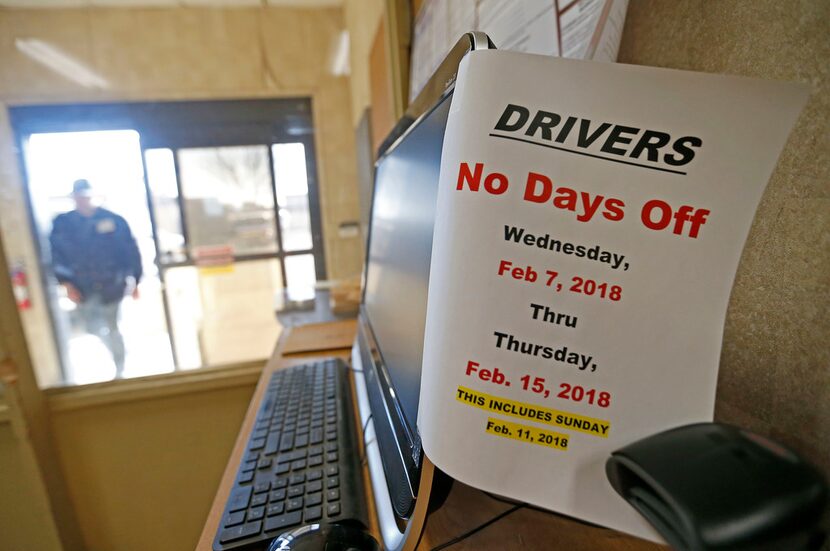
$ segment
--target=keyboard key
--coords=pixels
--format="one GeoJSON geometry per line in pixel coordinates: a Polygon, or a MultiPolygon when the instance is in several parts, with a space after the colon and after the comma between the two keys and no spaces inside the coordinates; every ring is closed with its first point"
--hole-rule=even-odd
{"type": "Polygon", "coordinates": [[[338,503],[330,503],[327,507],[327,514],[329,517],[333,517],[339,515],[340,513],[340,504],[338,503]]]}
{"type": "Polygon", "coordinates": [[[307,522],[318,520],[322,517],[322,509],[319,505],[314,507],[310,507],[305,510],[304,520],[307,522]]]}
{"type": "Polygon", "coordinates": [[[297,470],[304,469],[306,466],[306,462],[303,458],[299,460],[293,461],[291,465],[292,470],[297,470]]]}
{"type": "Polygon", "coordinates": [[[254,477],[254,471],[244,471],[239,475],[238,480],[240,484],[248,483],[252,481],[254,477]]]}
{"type": "Polygon", "coordinates": [[[272,455],[278,451],[280,440],[280,432],[273,432],[268,435],[266,440],[266,444],[263,451],[264,455],[272,455]]]}
{"type": "Polygon", "coordinates": [[[265,523],[265,531],[270,532],[279,530],[281,533],[286,528],[299,524],[301,522],[302,516],[301,511],[298,511],[289,513],[279,516],[268,518],[265,523]]]}
{"type": "Polygon", "coordinates": [[[339,479],[338,475],[333,477],[329,477],[326,482],[326,485],[327,489],[330,489],[339,487],[339,479]]]}
{"type": "Polygon", "coordinates": [[[308,466],[310,467],[314,467],[319,466],[323,463],[323,459],[321,455],[317,455],[317,456],[310,457],[308,461],[308,466]]]}
{"type": "Polygon", "coordinates": [[[294,452],[284,452],[277,455],[276,460],[277,463],[290,463],[296,459],[298,459],[301,457],[296,457],[294,452]]]}
{"type": "Polygon", "coordinates": [[[266,458],[260,458],[260,459],[257,465],[259,469],[263,469],[270,468],[272,464],[272,459],[270,458],[264,457],[266,458]]]}
{"type": "Polygon", "coordinates": [[[287,451],[291,450],[294,446],[294,437],[293,433],[289,433],[282,436],[280,444],[280,451],[287,451]]]}
{"type": "Polygon", "coordinates": [[[242,534],[243,526],[239,526],[225,529],[219,534],[219,541],[222,543],[226,543],[234,541],[243,538],[242,534]]]}
{"type": "Polygon", "coordinates": [[[312,482],[307,483],[306,487],[306,491],[309,493],[314,492],[318,492],[322,490],[322,482],[321,480],[317,480],[312,482]]]}
{"type": "Polygon", "coordinates": [[[305,477],[304,473],[296,473],[291,475],[289,482],[292,485],[301,484],[305,481],[305,477]]]}
{"type": "Polygon", "coordinates": [[[260,533],[262,528],[262,521],[256,521],[254,522],[250,522],[243,525],[242,537],[249,537],[254,536],[260,533]]]}
{"type": "Polygon", "coordinates": [[[270,493],[269,500],[270,502],[274,502],[283,501],[286,497],[286,489],[280,489],[278,490],[274,490],[270,493]]]}
{"type": "Polygon", "coordinates": [[[273,484],[273,488],[274,488],[278,489],[287,487],[289,482],[287,478],[283,477],[279,477],[281,478],[276,478],[276,479],[273,484]]]}
{"type": "Polygon", "coordinates": [[[249,521],[259,520],[263,518],[265,513],[265,507],[260,506],[258,507],[252,507],[250,510],[249,508],[247,517],[249,521]]]}
{"type": "Polygon", "coordinates": [[[262,526],[262,521],[255,521],[244,525],[228,529],[223,531],[220,536],[220,542],[225,543],[253,536],[260,533],[262,526]]]}
{"type": "Polygon", "coordinates": [[[306,506],[314,506],[322,504],[322,494],[319,492],[315,493],[311,493],[305,498],[306,502],[306,506]]]}
{"type": "Polygon", "coordinates": [[[325,445],[325,451],[328,452],[332,452],[337,451],[338,447],[337,442],[330,442],[325,445]]]}
{"type": "Polygon", "coordinates": [[[275,470],[275,474],[280,475],[280,474],[284,474],[290,471],[290,463],[280,463],[282,464],[278,464],[275,470]]]}
{"type": "Polygon", "coordinates": [[[241,524],[245,519],[245,510],[227,514],[224,521],[224,526],[229,527],[241,524]]]}
{"type": "Polygon", "coordinates": [[[265,494],[258,494],[254,495],[250,502],[251,507],[263,505],[268,502],[267,501],[268,496],[265,494]]]}
{"type": "Polygon", "coordinates": [[[299,497],[288,500],[286,503],[286,510],[288,512],[300,509],[303,507],[304,501],[302,497],[299,497]]]}
{"type": "Polygon", "coordinates": [[[338,501],[340,497],[340,494],[339,489],[331,489],[327,491],[326,496],[326,500],[329,502],[338,501]]]}
{"type": "Polygon", "coordinates": [[[331,442],[337,439],[337,431],[335,430],[333,431],[327,431],[326,434],[326,439],[327,441],[331,442]]]}
{"type": "Polygon", "coordinates": [[[305,459],[307,450],[305,449],[299,449],[289,453],[288,456],[289,456],[291,461],[302,459],[305,459]]]}
{"type": "Polygon", "coordinates": [[[313,470],[309,470],[307,473],[307,480],[311,481],[316,480],[320,480],[322,477],[322,471],[319,469],[315,469],[313,470]]]}
{"type": "Polygon", "coordinates": [[[266,515],[270,517],[271,516],[279,515],[284,512],[285,504],[282,502],[276,503],[267,507],[266,511],[266,515]]]}
{"type": "MultiPolygon", "coordinates": [[[[311,456],[321,455],[323,452],[323,447],[320,445],[315,445],[308,448],[308,455],[311,456]]],[[[322,436],[322,432],[321,430],[321,434],[322,436]]]]}
{"type": "Polygon", "coordinates": [[[323,440],[323,432],[322,428],[313,428],[310,432],[309,439],[311,444],[320,444],[323,440]]]}
{"type": "Polygon", "coordinates": [[[263,448],[265,444],[265,439],[263,438],[258,438],[251,440],[249,447],[249,451],[254,451],[259,450],[263,448]]]}
{"type": "Polygon", "coordinates": [[[339,473],[339,469],[338,465],[330,465],[328,466],[327,466],[325,471],[327,476],[334,476],[338,474],[339,473]]]}
{"type": "Polygon", "coordinates": [[[261,493],[269,491],[270,487],[270,482],[263,482],[254,485],[254,493],[261,493]]]}
{"type": "Polygon", "coordinates": [[[328,452],[326,455],[326,461],[329,462],[335,462],[338,460],[338,456],[337,452],[328,452]]]}
{"type": "Polygon", "coordinates": [[[228,511],[232,512],[248,508],[247,507],[252,493],[252,487],[242,487],[244,488],[239,488],[233,491],[230,497],[229,502],[228,511]]]}
{"type": "Polygon", "coordinates": [[[289,489],[287,494],[289,498],[293,498],[301,496],[305,494],[305,489],[303,485],[299,485],[297,486],[293,486],[289,489]]]}

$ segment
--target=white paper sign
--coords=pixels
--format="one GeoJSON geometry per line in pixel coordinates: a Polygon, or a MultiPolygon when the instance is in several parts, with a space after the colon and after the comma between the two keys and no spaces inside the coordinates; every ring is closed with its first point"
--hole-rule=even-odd
{"type": "Polygon", "coordinates": [[[444,143],[430,280],[419,419],[425,452],[437,466],[463,483],[651,539],[660,537],[610,488],[603,464],[614,449],[668,428],[712,419],[725,312],[738,261],[758,202],[808,92],[801,85],[633,66],[595,63],[500,51],[472,52],[461,64],[444,143]]]}

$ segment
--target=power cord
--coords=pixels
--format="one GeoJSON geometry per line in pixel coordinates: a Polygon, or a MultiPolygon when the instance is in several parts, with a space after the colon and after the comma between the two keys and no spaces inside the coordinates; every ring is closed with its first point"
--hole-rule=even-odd
{"type": "Polygon", "coordinates": [[[502,497],[495,494],[489,493],[491,492],[481,491],[486,495],[492,499],[506,504],[515,505],[524,505],[530,508],[535,508],[527,503],[502,497]]]}
{"type": "Polygon", "coordinates": [[[588,526],[600,528],[605,528],[600,525],[596,524],[580,519],[556,513],[541,507],[499,496],[485,491],[481,491],[486,495],[492,499],[507,504],[514,505],[523,504],[527,509],[537,511],[545,514],[552,515],[565,516],[571,521],[588,526]]]}
{"type": "Polygon", "coordinates": [[[372,419],[373,414],[371,412],[364,423],[362,432],[361,436],[363,440],[363,452],[360,459],[360,464],[365,466],[367,458],[366,445],[367,447],[366,438],[366,432],[369,423],[372,419]]]}
{"type": "Polygon", "coordinates": [[[351,360],[349,359],[343,359],[343,363],[345,364],[347,369],[353,372],[358,373],[363,373],[363,369],[356,369],[352,364],[351,360]]]}
{"type": "Polygon", "coordinates": [[[431,549],[430,551],[440,551],[458,543],[483,530],[489,526],[526,506],[525,504],[519,504],[499,514],[469,531],[431,549]]]}

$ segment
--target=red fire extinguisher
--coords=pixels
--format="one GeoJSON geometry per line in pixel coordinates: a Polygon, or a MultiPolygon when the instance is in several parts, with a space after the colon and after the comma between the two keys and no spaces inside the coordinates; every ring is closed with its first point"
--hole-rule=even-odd
{"type": "Polygon", "coordinates": [[[27,310],[31,308],[31,301],[28,284],[27,276],[24,267],[21,263],[16,263],[11,270],[11,284],[18,308],[21,311],[27,310]]]}

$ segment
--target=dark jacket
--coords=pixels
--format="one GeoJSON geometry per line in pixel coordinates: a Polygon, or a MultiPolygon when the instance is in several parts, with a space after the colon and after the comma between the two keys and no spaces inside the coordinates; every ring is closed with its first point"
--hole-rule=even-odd
{"type": "Polygon", "coordinates": [[[137,285],[142,275],[141,258],[134,238],[124,218],[103,208],[97,208],[92,216],[86,217],[75,211],[59,215],[54,220],[50,239],[53,269],[58,281],[74,285],[85,299],[97,294],[106,304],[123,299],[128,277],[133,277],[137,285]]]}

